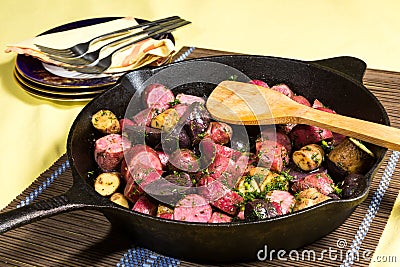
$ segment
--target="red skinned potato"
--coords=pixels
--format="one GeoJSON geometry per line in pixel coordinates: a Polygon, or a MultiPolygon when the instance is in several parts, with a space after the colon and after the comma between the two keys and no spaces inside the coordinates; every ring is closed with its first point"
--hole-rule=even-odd
{"type": "Polygon", "coordinates": [[[235,161],[241,156],[240,152],[228,147],[217,144],[214,143],[215,155],[213,160],[209,166],[208,167],[208,172],[212,178],[217,179],[219,179],[223,173],[229,171],[230,161],[231,159],[235,161]]]}
{"type": "Polygon", "coordinates": [[[198,181],[197,186],[197,190],[198,194],[205,198],[208,202],[212,202],[224,196],[230,189],[223,184],[218,180],[215,179],[208,175],[201,177],[198,181]]]}
{"type": "Polygon", "coordinates": [[[179,116],[180,117],[184,116],[183,115],[187,110],[189,106],[190,105],[182,104],[178,104],[173,107],[177,112],[179,116]]]}
{"type": "Polygon", "coordinates": [[[128,126],[132,126],[136,125],[135,122],[134,122],[131,120],[127,118],[124,118],[119,121],[119,122],[121,130],[125,128],[124,127],[128,126]]]}
{"type": "Polygon", "coordinates": [[[150,215],[155,216],[157,212],[157,205],[147,196],[145,195],[141,195],[134,205],[132,209],[133,210],[142,213],[150,215]]]}
{"type": "Polygon", "coordinates": [[[273,202],[279,205],[283,214],[286,214],[291,212],[296,202],[295,198],[292,194],[287,191],[278,190],[275,190],[271,191],[267,194],[266,199],[269,199],[270,202],[273,202]]]}
{"type": "Polygon", "coordinates": [[[155,83],[156,84],[151,84],[146,87],[142,93],[142,102],[144,107],[147,108],[153,108],[157,109],[161,112],[169,108],[171,102],[174,102],[175,98],[175,97],[170,89],[166,88],[164,85],[155,83]]]}
{"type": "Polygon", "coordinates": [[[294,149],[298,149],[306,145],[314,143],[318,143],[323,140],[330,140],[334,137],[331,131],[314,126],[299,124],[294,127],[290,133],[289,136],[292,141],[294,149]]]}
{"type": "Polygon", "coordinates": [[[225,214],[218,212],[213,212],[213,213],[209,221],[207,222],[212,223],[224,223],[231,222],[233,218],[225,214]]]}
{"type": "Polygon", "coordinates": [[[124,196],[133,203],[137,201],[139,197],[143,195],[145,190],[146,186],[157,180],[161,178],[161,171],[154,169],[154,168],[142,165],[138,165],[132,168],[127,171],[127,183],[124,190],[124,196]]]}
{"type": "Polygon", "coordinates": [[[125,152],[125,159],[128,164],[128,168],[137,165],[142,165],[152,167],[157,170],[162,170],[162,165],[157,153],[150,147],[146,145],[140,144],[138,144],[133,146],[125,152]]]}
{"type": "Polygon", "coordinates": [[[303,96],[299,95],[294,95],[292,98],[292,100],[296,101],[298,103],[306,106],[311,107],[311,105],[309,101],[303,96]]]}
{"type": "Polygon", "coordinates": [[[150,126],[152,120],[158,113],[158,111],[154,108],[148,108],[146,109],[145,109],[136,114],[132,119],[135,125],[142,126],[150,126]]]}
{"type": "Polygon", "coordinates": [[[231,140],[233,132],[231,126],[225,123],[221,122],[210,122],[210,123],[206,132],[206,135],[212,139],[216,144],[224,145],[228,143],[231,140]]]}
{"type": "Polygon", "coordinates": [[[211,219],[212,213],[212,208],[205,199],[201,196],[197,194],[189,194],[182,198],[177,204],[174,210],[174,214],[173,216],[175,220],[185,221],[190,222],[202,222],[207,223],[211,219]]]}
{"type": "Polygon", "coordinates": [[[196,172],[200,170],[200,161],[198,157],[194,154],[194,152],[188,149],[176,149],[169,157],[169,165],[171,170],[180,171],[182,171],[192,173],[196,172]]]}
{"type": "Polygon", "coordinates": [[[275,141],[271,140],[256,140],[256,150],[258,158],[258,166],[263,167],[270,168],[270,170],[279,172],[282,171],[283,167],[289,163],[289,156],[285,147],[275,141]]]}
{"type": "Polygon", "coordinates": [[[315,99],[312,105],[313,108],[323,108],[324,106],[322,102],[317,99],[315,99]]]}
{"type": "Polygon", "coordinates": [[[235,216],[239,211],[239,205],[243,202],[243,198],[236,192],[232,190],[225,186],[223,182],[219,180],[216,180],[209,176],[205,176],[199,180],[198,184],[199,188],[199,194],[205,198],[211,205],[220,210],[228,214],[235,216]]]}
{"type": "Polygon", "coordinates": [[[294,94],[292,90],[285,84],[279,84],[272,86],[271,89],[279,92],[289,97],[289,98],[293,98],[294,94]]]}
{"type": "Polygon", "coordinates": [[[205,104],[205,102],[204,98],[192,95],[189,95],[181,93],[176,96],[176,100],[178,100],[180,104],[190,105],[196,102],[198,102],[204,104],[205,104]]]}
{"type": "Polygon", "coordinates": [[[260,136],[261,138],[261,140],[274,140],[275,137],[276,142],[285,147],[287,151],[288,154],[290,155],[292,148],[292,143],[288,135],[281,130],[278,129],[276,132],[269,129],[266,129],[262,131],[260,136]]]}
{"type": "Polygon", "coordinates": [[[299,192],[305,190],[309,188],[314,188],[318,190],[321,194],[328,195],[334,191],[333,189],[334,183],[332,179],[325,173],[314,173],[307,176],[302,179],[295,181],[293,185],[292,186],[292,190],[295,192],[299,192]]]}
{"type": "Polygon", "coordinates": [[[124,155],[124,148],[129,149],[130,145],[130,142],[120,134],[110,134],[100,138],[96,140],[95,144],[94,155],[96,162],[103,171],[109,171],[114,169],[118,166],[122,159],[124,155]]]}
{"type": "Polygon", "coordinates": [[[152,168],[156,170],[161,174],[163,170],[163,166],[159,157],[157,153],[150,147],[143,144],[138,144],[133,146],[125,151],[124,159],[121,165],[121,173],[127,183],[132,177],[132,172],[141,166],[148,167],[152,168]]]}
{"type": "Polygon", "coordinates": [[[249,81],[250,84],[254,84],[258,86],[263,86],[261,87],[269,88],[269,85],[265,82],[261,80],[255,80],[257,79],[249,81]]]}
{"type": "Polygon", "coordinates": [[[211,205],[215,207],[224,212],[234,216],[239,212],[239,206],[243,201],[243,199],[237,192],[230,190],[227,194],[211,203],[211,205]]]}

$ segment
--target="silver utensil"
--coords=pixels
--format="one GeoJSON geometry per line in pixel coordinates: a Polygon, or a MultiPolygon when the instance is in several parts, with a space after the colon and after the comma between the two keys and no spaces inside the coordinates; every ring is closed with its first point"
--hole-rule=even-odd
{"type": "Polygon", "coordinates": [[[103,45],[97,49],[93,51],[89,52],[88,51],[81,55],[82,56],[72,58],[68,57],[67,58],[50,54],[47,55],[54,60],[60,62],[76,66],[88,65],[96,61],[99,57],[101,53],[105,48],[115,46],[120,44],[129,39],[131,39],[134,37],[143,35],[157,31],[162,29],[168,26],[185,21],[185,20],[179,18],[172,20],[163,22],[158,24],[154,26],[150,26],[146,28],[139,32],[129,35],[125,35],[124,37],[113,40],[103,45]]]}
{"type": "Polygon", "coordinates": [[[116,47],[114,50],[110,51],[108,55],[100,59],[98,59],[90,65],[80,66],[65,66],[64,68],[70,70],[74,70],[82,73],[99,74],[103,72],[111,66],[113,56],[117,51],[121,51],[128,48],[132,45],[140,42],[150,38],[156,38],[162,36],[171,32],[181,27],[191,23],[192,22],[186,21],[181,21],[183,22],[176,23],[155,31],[151,32],[140,38],[126,44],[116,47]]]}
{"type": "Polygon", "coordinates": [[[161,23],[168,21],[174,20],[179,18],[179,16],[173,16],[145,23],[144,23],[130,27],[111,32],[97,36],[86,42],[80,43],[73,46],[69,48],[61,49],[56,49],[36,44],[40,51],[48,54],[63,57],[65,58],[70,57],[68,58],[78,57],[88,51],[89,48],[92,43],[97,41],[115,36],[121,35],[123,33],[128,32],[134,29],[142,28],[150,26],[155,26],[161,23]]]}

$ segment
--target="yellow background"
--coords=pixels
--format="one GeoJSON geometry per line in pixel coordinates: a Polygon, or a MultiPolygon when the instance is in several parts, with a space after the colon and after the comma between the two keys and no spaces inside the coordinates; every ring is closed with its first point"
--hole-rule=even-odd
{"type": "MultiPolygon", "coordinates": [[[[267,0],[228,1],[204,0],[200,1],[134,0],[19,0],[2,0],[0,6],[0,48],[4,50],[7,44],[30,38],[52,27],[81,19],[108,16],[132,16],[150,20],[173,15],[178,15],[191,21],[192,24],[174,33],[178,50],[183,46],[191,46],[255,54],[276,56],[310,60],[343,55],[349,55],[361,58],[366,62],[369,68],[400,71],[400,2],[395,0],[389,1],[322,0],[296,1],[283,0],[277,1],[267,0]]],[[[13,80],[12,73],[16,55],[0,53],[0,154],[0,208],[5,206],[65,152],[66,137],[73,120],[85,103],[67,103],[47,101],[33,97],[24,92],[13,80]]],[[[394,233],[400,222],[398,212],[392,216],[379,245],[377,254],[396,255],[400,244],[394,233]]],[[[397,200],[396,209],[399,209],[397,200]]]]}

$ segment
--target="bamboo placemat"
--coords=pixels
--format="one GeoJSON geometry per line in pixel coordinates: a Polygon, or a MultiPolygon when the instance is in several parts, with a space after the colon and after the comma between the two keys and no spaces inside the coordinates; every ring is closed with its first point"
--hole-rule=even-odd
{"type": "MultiPolygon", "coordinates": [[[[8,232],[0,236],[0,266],[41,266],[45,267],[72,266],[206,266],[165,257],[143,248],[134,247],[134,238],[127,237],[124,233],[113,228],[101,213],[94,211],[76,211],[59,215],[30,224],[8,232]],[[125,263],[131,261],[130,265],[125,263]]],[[[378,205],[379,209],[366,233],[364,228],[358,228],[365,218],[372,199],[376,200],[376,190],[379,185],[390,155],[395,154],[390,151],[372,183],[370,193],[366,201],[359,205],[349,218],[336,230],[320,240],[290,255],[286,254],[283,258],[249,263],[241,263],[217,266],[337,266],[343,262],[356,234],[360,234],[364,237],[358,251],[359,258],[355,260],[353,266],[366,266],[369,262],[364,256],[371,257],[377,245],[394,203],[400,189],[399,168],[396,168],[392,176],[390,186],[386,191],[378,205]]],[[[63,193],[72,184],[72,180],[66,156],[64,155],[31,184],[26,190],[7,206],[5,210],[13,209],[22,203],[51,197],[63,193]]],[[[382,102],[389,114],[392,126],[399,127],[400,119],[398,114],[400,93],[397,89],[400,85],[400,73],[368,69],[364,78],[364,83],[382,102]]],[[[204,57],[208,56],[232,54],[227,52],[196,48],[185,47],[177,54],[176,59],[204,57]]]]}

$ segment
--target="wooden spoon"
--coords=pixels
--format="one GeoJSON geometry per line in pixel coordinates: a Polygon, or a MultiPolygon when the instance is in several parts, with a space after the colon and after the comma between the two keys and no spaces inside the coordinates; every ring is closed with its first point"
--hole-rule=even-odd
{"type": "Polygon", "coordinates": [[[326,129],[384,147],[395,150],[400,150],[400,129],[380,124],[326,112],[305,106],[294,101],[288,97],[274,90],[246,83],[231,81],[223,81],[216,87],[210,95],[207,101],[206,106],[211,115],[217,120],[233,124],[256,125],[281,124],[293,123],[298,124],[306,124],[320,127],[326,129]]]}

